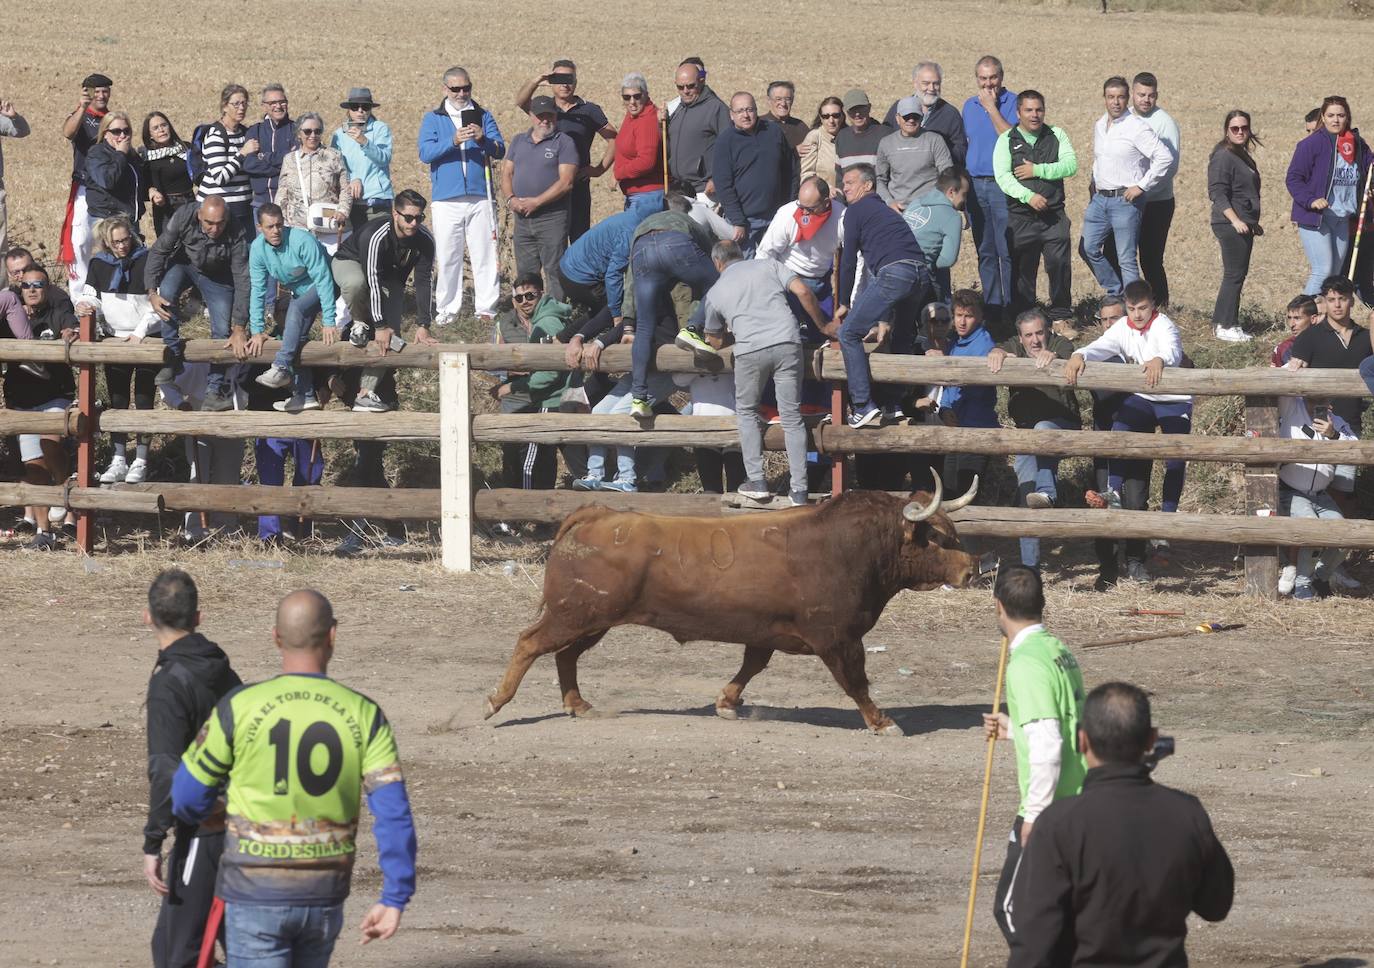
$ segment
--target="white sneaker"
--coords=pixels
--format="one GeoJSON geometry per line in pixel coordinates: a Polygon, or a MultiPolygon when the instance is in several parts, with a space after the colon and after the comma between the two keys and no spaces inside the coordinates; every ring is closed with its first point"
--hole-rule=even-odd
{"type": "Polygon", "coordinates": [[[50,507],[48,511],[48,522],[51,524],[60,524],[65,521],[68,512],[65,507],[50,507]]]}
{"type": "Polygon", "coordinates": [[[135,484],[144,482],[147,477],[148,468],[146,459],[135,459],[129,467],[126,476],[123,478],[125,483],[135,484]]]}
{"type": "Polygon", "coordinates": [[[130,469],[124,457],[114,457],[108,467],[101,475],[98,481],[102,484],[111,484],[124,482],[130,469]]]}
{"type": "Polygon", "coordinates": [[[1252,339],[1251,335],[1243,331],[1239,326],[1233,327],[1216,327],[1215,334],[1217,338],[1223,341],[1239,343],[1250,342],[1252,339]]]}
{"type": "Polygon", "coordinates": [[[280,389],[291,385],[293,377],[290,371],[279,366],[273,365],[257,377],[255,382],[262,386],[274,389],[280,389]]]}
{"type": "Polygon", "coordinates": [[[1278,582],[1278,590],[1279,594],[1284,596],[1292,594],[1295,585],[1297,573],[1296,565],[1286,565],[1282,568],[1278,582]]]}
{"type": "Polygon", "coordinates": [[[1363,587],[1362,583],[1348,574],[1345,570],[1343,565],[1339,565],[1331,572],[1329,580],[1331,584],[1335,587],[1350,591],[1362,589],[1363,587]]]}
{"type": "Polygon", "coordinates": [[[434,325],[438,327],[443,327],[452,324],[456,318],[455,314],[444,312],[436,314],[434,318],[434,325]]]}

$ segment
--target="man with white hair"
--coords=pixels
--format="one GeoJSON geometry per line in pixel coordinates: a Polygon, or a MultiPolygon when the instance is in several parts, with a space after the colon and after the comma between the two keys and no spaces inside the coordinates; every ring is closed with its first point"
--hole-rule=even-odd
{"type": "MultiPolygon", "coordinates": [[[[943,74],[941,66],[934,61],[921,61],[912,71],[913,95],[920,100],[920,112],[923,116],[923,129],[940,135],[944,140],[955,166],[964,167],[968,149],[968,141],[960,111],[941,97],[943,74]]],[[[894,131],[898,130],[899,100],[891,106],[883,122],[894,131]]]]}
{"type": "Polygon", "coordinates": [[[457,320],[463,297],[463,255],[466,247],[471,262],[474,288],[474,315],[493,320],[500,293],[494,211],[489,165],[505,156],[506,146],[493,116],[472,98],[473,83],[465,67],[453,66],[443,74],[443,100],[423,118],[418,141],[419,159],[430,166],[432,193],[432,230],[436,247],[435,270],[436,324],[442,326],[457,320]]]}

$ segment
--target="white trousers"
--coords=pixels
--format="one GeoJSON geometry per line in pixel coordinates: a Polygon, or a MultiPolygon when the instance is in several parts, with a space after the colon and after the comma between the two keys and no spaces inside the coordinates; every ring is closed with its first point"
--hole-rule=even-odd
{"type": "Polygon", "coordinates": [[[71,232],[71,241],[74,254],[74,261],[68,268],[69,276],[68,281],[69,291],[74,302],[78,299],[84,285],[92,252],[93,239],[92,220],[89,215],[86,196],[86,189],[83,184],[78,189],[73,205],[71,232]]]}
{"type": "Polygon", "coordinates": [[[486,198],[470,198],[432,202],[432,230],[436,246],[435,285],[435,312],[440,315],[457,316],[463,306],[463,256],[466,247],[473,274],[475,315],[494,315],[500,295],[496,244],[494,239],[491,205],[486,198]]]}

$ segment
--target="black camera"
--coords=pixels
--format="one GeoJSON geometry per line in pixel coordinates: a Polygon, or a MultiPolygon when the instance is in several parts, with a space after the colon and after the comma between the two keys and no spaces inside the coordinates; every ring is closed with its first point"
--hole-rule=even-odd
{"type": "Polygon", "coordinates": [[[1153,771],[1162,759],[1174,755],[1175,751],[1175,741],[1173,737],[1163,736],[1158,736],[1152,749],[1144,758],[1143,762],[1148,771],[1153,771]]]}

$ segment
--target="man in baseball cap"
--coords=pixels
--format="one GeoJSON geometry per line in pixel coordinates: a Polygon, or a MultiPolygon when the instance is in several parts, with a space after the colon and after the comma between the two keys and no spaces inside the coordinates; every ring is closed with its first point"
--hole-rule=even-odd
{"type": "Polygon", "coordinates": [[[845,93],[842,102],[849,124],[837,133],[835,143],[836,157],[835,185],[841,183],[844,169],[857,164],[875,164],[878,146],[884,137],[892,133],[892,129],[885,125],[872,119],[870,98],[862,89],[854,88],[845,93]]]}
{"type": "Polygon", "coordinates": [[[878,180],[877,189],[881,198],[899,213],[904,212],[908,203],[933,188],[940,173],[953,165],[951,154],[943,138],[933,132],[924,130],[922,124],[924,116],[921,99],[916,94],[899,99],[896,113],[898,130],[884,138],[878,146],[875,168],[878,180]]]}

